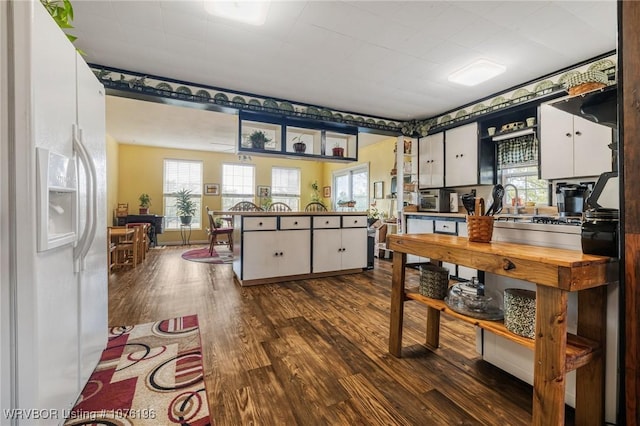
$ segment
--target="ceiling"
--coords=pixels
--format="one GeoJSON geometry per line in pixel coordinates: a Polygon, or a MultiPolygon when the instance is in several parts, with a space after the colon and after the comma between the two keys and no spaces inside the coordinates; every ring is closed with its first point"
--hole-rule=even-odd
{"type": "MultiPolygon", "coordinates": [[[[204,10],[204,1],[152,1],[74,0],[74,29],[68,32],[79,37],[75,44],[85,52],[87,62],[148,74],[341,110],[399,120],[431,117],[522,83],[615,49],[617,36],[616,1],[272,1],[265,25],[257,27],[210,16],[204,10]],[[478,58],[487,58],[507,66],[507,72],[474,88],[459,86],[447,81],[447,75],[478,58]]],[[[199,110],[186,110],[196,118],[189,122],[212,121],[199,125],[209,137],[200,141],[215,150],[218,143],[229,146],[229,141],[221,136],[233,126],[230,117],[199,110]]],[[[129,134],[122,141],[142,140],[145,134],[138,132],[130,114],[114,112],[114,100],[108,100],[108,131],[116,138],[114,129],[129,134]]],[[[146,103],[142,122],[154,122],[156,126],[179,126],[182,120],[172,118],[176,107],[146,103]],[[150,114],[161,114],[153,120],[150,114]]],[[[174,130],[184,141],[189,132],[174,130]]]]}

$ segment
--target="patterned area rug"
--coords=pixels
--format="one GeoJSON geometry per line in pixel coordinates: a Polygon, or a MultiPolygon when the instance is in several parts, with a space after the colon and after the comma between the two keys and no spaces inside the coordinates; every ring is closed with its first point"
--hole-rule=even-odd
{"type": "Polygon", "coordinates": [[[209,248],[207,247],[189,250],[182,254],[182,258],[186,260],[197,262],[211,263],[216,264],[233,263],[233,253],[229,251],[227,246],[214,248],[213,256],[209,254],[209,248]]]}
{"type": "Polygon", "coordinates": [[[202,426],[211,424],[203,377],[201,345],[197,316],[193,315],[152,323],[110,329],[108,343],[97,366],[64,425],[90,424],[95,425],[185,425],[202,426]]]}

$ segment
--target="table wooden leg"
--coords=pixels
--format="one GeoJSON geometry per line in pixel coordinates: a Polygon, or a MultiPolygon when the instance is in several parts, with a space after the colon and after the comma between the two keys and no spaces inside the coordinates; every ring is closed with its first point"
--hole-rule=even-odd
{"type": "Polygon", "coordinates": [[[393,267],[391,295],[390,318],[389,347],[389,353],[396,357],[401,357],[402,341],[403,315],[403,311],[405,295],[404,293],[405,279],[406,253],[395,251],[393,254],[393,267]]]}
{"type": "Polygon", "coordinates": [[[440,316],[440,311],[432,307],[428,307],[427,310],[426,338],[426,345],[433,349],[437,349],[439,345],[440,316]]]}
{"type": "Polygon", "coordinates": [[[565,366],[567,335],[567,292],[556,288],[541,285],[537,285],[536,306],[536,335],[534,367],[533,414],[533,425],[541,426],[564,425],[564,406],[566,382],[566,370],[565,366]]]}
{"type": "Polygon", "coordinates": [[[596,357],[588,364],[576,370],[576,400],[575,423],[579,425],[600,425],[604,424],[605,373],[606,319],[607,288],[603,286],[578,292],[578,321],[577,334],[600,343],[602,349],[600,356],[596,357]]]}

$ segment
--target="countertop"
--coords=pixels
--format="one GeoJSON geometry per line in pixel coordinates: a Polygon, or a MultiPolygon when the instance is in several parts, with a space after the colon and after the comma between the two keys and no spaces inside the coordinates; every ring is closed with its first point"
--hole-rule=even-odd
{"type": "Polygon", "coordinates": [[[297,211],[283,212],[261,211],[212,211],[209,212],[215,215],[234,216],[253,216],[257,217],[274,216],[366,216],[368,212],[364,211],[327,211],[315,212],[297,211]]]}

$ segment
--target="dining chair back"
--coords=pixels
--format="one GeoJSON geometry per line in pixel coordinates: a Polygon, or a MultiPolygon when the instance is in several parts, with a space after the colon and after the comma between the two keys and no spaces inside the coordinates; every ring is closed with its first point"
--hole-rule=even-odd
{"type": "Polygon", "coordinates": [[[277,202],[273,203],[269,206],[268,211],[277,212],[284,212],[291,211],[291,208],[286,203],[280,202],[277,202]]]}
{"type": "Polygon", "coordinates": [[[305,210],[307,212],[318,212],[327,211],[326,207],[323,203],[319,202],[310,202],[310,203],[306,205],[305,210]]]}
{"type": "Polygon", "coordinates": [[[252,202],[246,201],[240,201],[228,210],[233,211],[263,211],[262,208],[261,208],[252,202]]]}
{"type": "MultiPolygon", "coordinates": [[[[205,205],[209,222],[208,234],[209,240],[209,251],[210,255],[213,255],[213,252],[216,245],[222,243],[217,240],[218,235],[226,235],[226,243],[228,246],[230,251],[233,251],[233,227],[227,226],[222,226],[217,224],[212,211],[205,205]]],[[[227,220],[229,218],[219,218],[223,220],[227,220]]]]}

